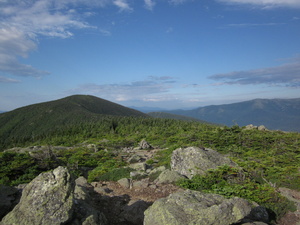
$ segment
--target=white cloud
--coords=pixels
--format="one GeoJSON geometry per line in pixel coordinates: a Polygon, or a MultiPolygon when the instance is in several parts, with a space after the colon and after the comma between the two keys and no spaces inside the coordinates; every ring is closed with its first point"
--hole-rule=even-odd
{"type": "Polygon", "coordinates": [[[153,9],[156,4],[153,0],[144,0],[145,6],[147,9],[152,10],[153,10],[153,9]]]}
{"type": "Polygon", "coordinates": [[[40,35],[63,38],[67,38],[72,36],[71,28],[81,29],[86,28],[92,28],[92,27],[78,18],[75,10],[67,8],[67,4],[89,3],[89,5],[95,4],[99,5],[107,1],[62,0],[43,0],[27,1],[13,0],[11,1],[4,1],[0,2],[0,73],[21,76],[26,76],[39,77],[50,73],[36,69],[32,66],[19,63],[18,57],[27,57],[29,52],[37,49],[38,37],[40,35]]]}
{"type": "Polygon", "coordinates": [[[270,86],[284,86],[291,87],[300,88],[300,56],[299,58],[295,58],[290,62],[279,66],[245,71],[236,71],[228,73],[220,74],[216,74],[208,77],[211,79],[218,80],[223,81],[217,85],[232,84],[248,85],[253,84],[264,84],[270,86]]]}
{"type": "Polygon", "coordinates": [[[18,83],[21,81],[13,79],[0,76],[0,83],[18,83]]]}
{"type": "Polygon", "coordinates": [[[191,1],[189,0],[169,0],[169,3],[172,4],[177,5],[182,4],[188,1],[191,1]]]}
{"type": "Polygon", "coordinates": [[[128,0],[114,0],[113,3],[115,6],[119,7],[120,11],[133,11],[133,10],[129,5],[127,1],[128,0]]]}
{"type": "MultiPolygon", "coordinates": [[[[37,49],[39,37],[43,36],[61,38],[68,38],[73,36],[72,29],[79,29],[96,28],[83,21],[83,18],[88,14],[78,14],[73,7],[82,4],[81,10],[85,7],[102,7],[110,3],[111,5],[111,0],[32,0],[30,1],[14,0],[0,2],[0,73],[6,75],[8,74],[20,76],[26,76],[39,77],[50,73],[37,69],[29,65],[22,64],[18,61],[18,57],[27,57],[29,53],[37,49]]],[[[109,31],[99,30],[104,35],[110,35],[109,31]]]]}
{"type": "Polygon", "coordinates": [[[296,8],[300,7],[300,1],[298,0],[218,0],[218,1],[227,3],[244,4],[248,4],[262,6],[266,8],[273,7],[296,7],[296,8]]]}
{"type": "Polygon", "coordinates": [[[154,76],[150,76],[147,80],[137,81],[125,84],[84,84],[75,89],[70,91],[69,94],[80,93],[85,93],[102,96],[103,97],[109,99],[113,101],[124,101],[137,100],[141,100],[145,101],[145,99],[157,99],[161,98],[160,94],[164,93],[164,94],[168,92],[172,87],[171,83],[175,83],[174,78],[169,76],[164,76],[160,77],[154,76]]]}

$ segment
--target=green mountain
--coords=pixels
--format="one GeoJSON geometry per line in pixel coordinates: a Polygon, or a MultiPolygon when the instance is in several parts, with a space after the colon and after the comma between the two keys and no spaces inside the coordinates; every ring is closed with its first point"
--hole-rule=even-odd
{"type": "Polygon", "coordinates": [[[257,99],[238,103],[219,105],[213,105],[204,107],[200,107],[192,110],[177,110],[167,111],[171,113],[195,118],[209,122],[219,124],[223,124],[229,126],[235,125],[244,126],[249,124],[258,125],[263,125],[272,130],[293,131],[300,132],[300,98],[294,99],[257,99]]]}
{"type": "Polygon", "coordinates": [[[9,138],[12,142],[14,138],[19,140],[23,138],[27,139],[30,137],[38,136],[43,134],[47,135],[52,131],[57,130],[63,127],[69,126],[73,124],[77,124],[89,122],[94,122],[109,116],[146,117],[150,117],[143,113],[97,97],[85,95],[75,95],[53,101],[31,105],[16,109],[12,111],[0,114],[0,141],[2,142],[9,138]]]}

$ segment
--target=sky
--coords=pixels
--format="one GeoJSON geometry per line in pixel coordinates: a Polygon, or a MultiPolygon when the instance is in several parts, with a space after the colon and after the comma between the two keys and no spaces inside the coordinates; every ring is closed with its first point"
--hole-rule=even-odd
{"type": "Polygon", "coordinates": [[[211,105],[226,104],[260,98],[300,98],[300,0],[0,0],[0,111],[8,111],[27,105],[54,100],[76,94],[93,95],[129,107],[157,107],[165,109],[188,109],[211,105]]]}

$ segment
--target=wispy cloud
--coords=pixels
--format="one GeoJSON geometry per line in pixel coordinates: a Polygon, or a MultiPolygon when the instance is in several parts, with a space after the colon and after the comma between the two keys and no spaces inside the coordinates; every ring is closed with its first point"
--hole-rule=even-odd
{"type": "Polygon", "coordinates": [[[119,7],[120,11],[133,11],[133,8],[130,7],[127,1],[128,0],[114,0],[113,3],[115,6],[119,7]]]}
{"type": "Polygon", "coordinates": [[[169,3],[172,4],[177,5],[182,4],[188,1],[192,1],[190,0],[169,0],[169,3]]]}
{"type": "Polygon", "coordinates": [[[156,4],[153,0],[144,0],[145,6],[145,8],[151,10],[151,12],[156,4]]]}
{"type": "Polygon", "coordinates": [[[298,0],[216,0],[220,2],[221,2],[237,4],[249,4],[254,5],[261,6],[265,8],[282,7],[286,7],[299,8],[300,6],[300,1],[298,0]]]}
{"type": "Polygon", "coordinates": [[[29,1],[13,0],[8,1],[0,1],[0,74],[5,76],[9,75],[39,77],[49,74],[49,72],[37,69],[30,65],[26,65],[19,62],[18,57],[26,58],[29,53],[37,49],[40,36],[59,38],[69,38],[74,35],[72,30],[77,29],[97,29],[103,35],[108,36],[112,34],[107,30],[101,29],[84,22],[86,18],[92,15],[91,8],[103,7],[110,4],[113,4],[122,9],[130,9],[125,0],[96,0],[33,0],[29,1]],[[80,6],[80,14],[77,10],[76,6],[80,6]]]}
{"type": "Polygon", "coordinates": [[[112,84],[84,84],[75,89],[69,91],[69,94],[78,93],[86,93],[91,94],[98,95],[111,100],[120,102],[124,101],[137,100],[141,100],[146,101],[147,98],[150,102],[150,99],[159,99],[158,95],[162,93],[167,93],[172,88],[171,84],[176,82],[173,77],[167,76],[158,77],[156,76],[150,76],[145,80],[139,81],[135,81],[130,83],[122,84],[118,83],[112,84]]]}
{"type": "Polygon", "coordinates": [[[228,73],[221,74],[217,74],[207,77],[214,80],[222,80],[217,85],[233,84],[248,85],[263,84],[271,86],[282,86],[300,88],[300,57],[294,58],[291,62],[278,66],[274,67],[264,68],[254,70],[242,71],[236,71],[228,73]]]}
{"type": "Polygon", "coordinates": [[[5,77],[0,76],[0,83],[18,83],[21,81],[13,79],[5,77]]]}

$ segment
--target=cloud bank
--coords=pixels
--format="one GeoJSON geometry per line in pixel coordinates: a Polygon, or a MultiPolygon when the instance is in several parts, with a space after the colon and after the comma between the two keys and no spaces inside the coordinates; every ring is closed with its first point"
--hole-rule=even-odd
{"type": "Polygon", "coordinates": [[[34,77],[38,78],[48,74],[49,72],[37,69],[29,65],[23,64],[19,62],[19,57],[25,58],[28,57],[29,53],[37,49],[40,36],[56,38],[69,38],[73,36],[72,29],[97,29],[101,35],[109,36],[110,32],[93,26],[85,22],[86,17],[93,14],[90,10],[95,8],[104,7],[108,5],[114,5],[122,11],[130,11],[131,9],[126,0],[38,0],[25,1],[19,0],[11,0],[9,1],[0,1],[0,75],[5,76],[10,75],[28,77],[34,77]],[[77,12],[76,7],[80,6],[81,12],[77,12]]]}
{"type": "Polygon", "coordinates": [[[230,84],[249,85],[264,84],[270,86],[284,86],[289,87],[300,88],[300,57],[295,58],[290,62],[279,66],[259,69],[254,70],[242,71],[236,71],[228,73],[218,74],[213,75],[208,77],[210,79],[217,80],[221,80],[221,83],[217,83],[220,85],[230,84]]]}

